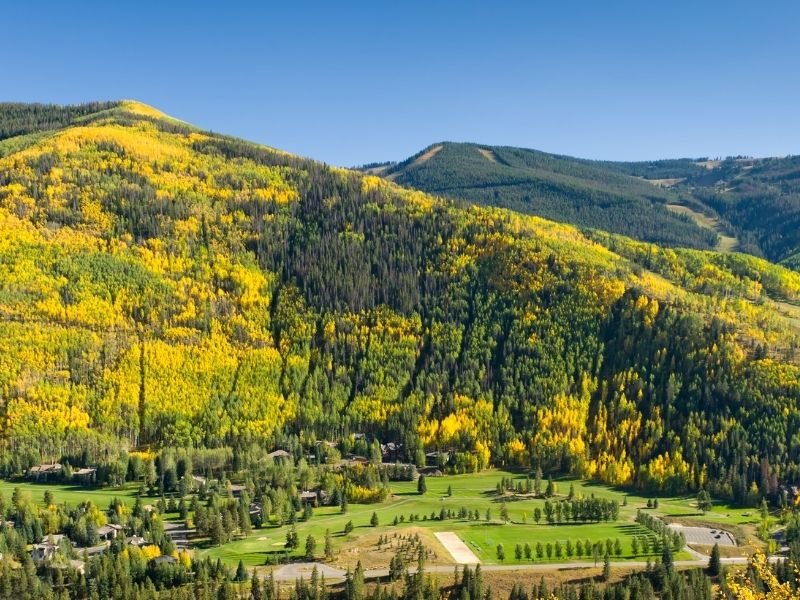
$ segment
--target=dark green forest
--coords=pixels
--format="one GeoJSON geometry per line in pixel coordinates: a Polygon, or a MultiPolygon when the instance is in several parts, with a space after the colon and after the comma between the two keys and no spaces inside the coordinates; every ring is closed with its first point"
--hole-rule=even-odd
{"type": "Polygon", "coordinates": [[[797,183],[800,172],[800,157],[758,159],[734,157],[721,160],[697,159],[679,159],[636,162],[591,161],[519,148],[470,144],[442,143],[431,146],[401,163],[387,165],[381,174],[398,183],[453,198],[463,198],[482,205],[501,206],[586,228],[600,229],[663,245],[712,249],[716,244],[716,232],[699,226],[687,217],[667,210],[666,204],[685,206],[720,221],[722,230],[738,239],[738,250],[793,265],[790,258],[800,247],[800,190],[797,183]]]}

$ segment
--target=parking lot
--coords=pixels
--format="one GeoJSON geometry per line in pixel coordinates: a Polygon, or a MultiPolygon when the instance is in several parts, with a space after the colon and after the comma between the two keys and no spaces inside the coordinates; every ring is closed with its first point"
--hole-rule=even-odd
{"type": "Polygon", "coordinates": [[[684,526],[676,524],[670,524],[669,526],[672,530],[683,533],[688,544],[693,545],[705,545],[712,546],[715,544],[722,546],[737,546],[736,542],[732,534],[724,530],[705,527],[684,526]]]}

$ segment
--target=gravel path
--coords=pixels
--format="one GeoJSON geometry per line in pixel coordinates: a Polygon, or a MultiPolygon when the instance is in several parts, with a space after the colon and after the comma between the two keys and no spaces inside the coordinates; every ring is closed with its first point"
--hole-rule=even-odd
{"type": "Polygon", "coordinates": [[[461,539],[455,532],[435,532],[434,535],[449,553],[453,559],[458,564],[468,564],[473,565],[481,563],[479,559],[461,539]]]}

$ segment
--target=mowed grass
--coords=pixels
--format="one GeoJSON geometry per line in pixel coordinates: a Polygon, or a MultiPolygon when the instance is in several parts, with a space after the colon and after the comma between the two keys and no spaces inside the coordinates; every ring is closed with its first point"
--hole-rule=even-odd
{"type": "MultiPolygon", "coordinates": [[[[651,533],[634,522],[637,509],[646,509],[648,496],[633,495],[609,486],[568,478],[557,479],[557,499],[566,497],[572,484],[575,495],[624,500],[627,496],[627,506],[621,506],[619,521],[613,522],[552,525],[534,522],[533,509],[538,506],[543,511],[544,499],[508,495],[500,499],[496,494],[496,485],[503,476],[524,482],[525,476],[505,471],[491,470],[483,473],[426,478],[427,493],[419,496],[416,482],[392,482],[392,494],[384,503],[371,505],[350,505],[348,514],[342,514],[338,507],[319,507],[308,522],[296,523],[301,548],[289,553],[283,547],[290,525],[265,527],[254,531],[247,537],[222,546],[203,549],[201,553],[234,565],[241,559],[247,566],[265,565],[287,557],[298,558],[303,557],[305,541],[309,535],[315,538],[318,558],[322,555],[326,528],[331,531],[336,552],[360,544],[368,533],[370,537],[402,535],[413,527],[456,532],[485,564],[514,564],[530,562],[524,559],[517,561],[514,554],[516,544],[529,543],[534,550],[534,562],[566,562],[591,559],[591,553],[583,558],[566,556],[538,559],[535,555],[536,541],[566,544],[566,540],[596,543],[619,539],[623,550],[621,557],[612,556],[612,560],[647,560],[645,555],[632,556],[631,538],[645,536],[654,539],[651,533]],[[457,519],[431,519],[443,509],[457,514],[461,507],[480,514],[480,521],[457,519]],[[509,524],[500,521],[500,511],[504,499],[509,513],[509,524]],[[504,544],[506,559],[500,562],[496,555],[496,544],[504,544]],[[347,537],[342,533],[348,520],[353,522],[354,529],[347,537]],[[379,526],[374,528],[369,525],[373,511],[378,515],[379,526]],[[406,518],[396,526],[392,524],[396,516],[406,518]],[[491,521],[486,521],[487,508],[491,514],[491,521]],[[452,496],[447,496],[448,487],[452,489],[452,496]],[[412,513],[419,519],[409,520],[412,513]]],[[[694,506],[695,497],[659,497],[659,508],[650,513],[685,518],[702,516],[694,506]]],[[[441,547],[437,552],[439,562],[448,562],[450,557],[441,547]]],[[[687,552],[679,552],[675,559],[692,558],[687,552]]],[[[714,517],[710,511],[703,517],[706,521],[714,517]]]]}
{"type": "Polygon", "coordinates": [[[64,503],[71,506],[90,500],[98,507],[105,508],[116,498],[132,507],[139,485],[130,484],[122,488],[103,488],[85,487],[66,484],[38,483],[23,481],[19,482],[0,480],[0,491],[8,503],[10,503],[14,489],[18,488],[24,493],[29,493],[35,503],[44,507],[44,497],[46,490],[53,493],[55,505],[64,503]]]}
{"type": "MultiPolygon", "coordinates": [[[[704,515],[697,510],[694,496],[660,496],[658,509],[646,509],[648,497],[605,485],[571,478],[558,478],[556,500],[565,498],[572,487],[576,496],[616,499],[621,503],[619,520],[615,523],[557,524],[535,523],[533,513],[537,506],[543,511],[544,499],[507,494],[501,499],[496,494],[496,485],[503,476],[524,483],[525,475],[499,470],[489,470],[482,473],[426,478],[427,494],[418,495],[416,482],[392,482],[392,495],[380,504],[350,504],[348,512],[343,515],[338,507],[318,507],[308,522],[299,521],[296,525],[301,547],[290,554],[283,548],[290,525],[278,526],[272,524],[253,530],[250,535],[219,547],[197,547],[198,552],[234,565],[241,559],[248,567],[269,564],[287,557],[300,558],[304,553],[305,540],[310,535],[316,539],[316,556],[322,557],[326,529],[331,531],[336,552],[361,545],[368,536],[371,542],[379,535],[405,535],[413,526],[434,531],[454,531],[461,537],[484,563],[497,563],[496,544],[503,544],[506,556],[504,563],[515,564],[515,545],[529,543],[534,549],[534,562],[548,561],[535,556],[536,543],[576,541],[604,542],[608,539],[619,539],[623,549],[622,557],[613,556],[611,560],[632,560],[631,538],[650,534],[634,522],[637,509],[647,510],[652,514],[680,519],[690,523],[694,520],[731,526],[758,522],[758,509],[733,507],[720,502],[704,515]],[[443,510],[457,514],[462,507],[481,516],[479,521],[434,518],[443,510]],[[500,511],[504,500],[508,510],[509,523],[501,523],[500,511]],[[369,525],[373,511],[378,515],[379,526],[375,528],[369,525]],[[355,529],[345,537],[343,531],[350,520],[355,529]],[[392,524],[395,517],[404,521],[396,526],[392,524]],[[492,521],[486,522],[487,509],[492,521]]],[[[87,488],[71,485],[0,481],[0,490],[9,502],[15,486],[30,494],[41,506],[46,489],[54,494],[55,502],[73,505],[88,499],[104,509],[115,497],[132,506],[139,486],[134,484],[121,488],[87,488]]],[[[591,556],[568,558],[565,553],[561,558],[552,557],[550,562],[591,560],[591,556]]],[[[437,548],[437,561],[446,563],[450,557],[443,548],[437,548]]],[[[679,553],[676,558],[689,558],[687,553],[679,553]]],[[[145,502],[154,503],[156,498],[149,499],[145,502]]]]}

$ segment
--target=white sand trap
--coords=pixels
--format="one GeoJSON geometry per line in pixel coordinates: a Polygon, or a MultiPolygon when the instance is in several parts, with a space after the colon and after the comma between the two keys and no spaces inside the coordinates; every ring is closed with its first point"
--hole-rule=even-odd
{"type": "Polygon", "coordinates": [[[479,564],[480,560],[459,537],[456,533],[450,532],[436,532],[434,535],[450,554],[457,564],[479,564]]]}

